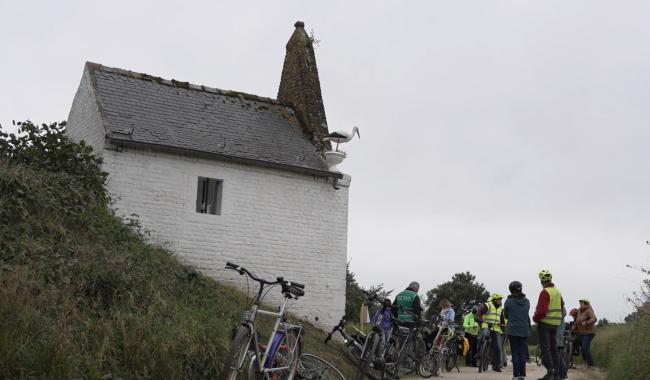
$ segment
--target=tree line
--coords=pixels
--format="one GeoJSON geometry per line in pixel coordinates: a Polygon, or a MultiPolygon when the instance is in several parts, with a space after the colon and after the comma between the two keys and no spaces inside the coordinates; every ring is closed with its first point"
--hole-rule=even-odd
{"type": "MultiPolygon", "coordinates": [[[[477,281],[476,276],[467,271],[454,274],[450,280],[436,286],[426,292],[426,298],[423,303],[425,308],[425,317],[429,318],[439,311],[439,304],[442,299],[448,299],[456,312],[456,321],[461,322],[464,314],[470,311],[473,306],[480,305],[486,302],[489,296],[489,293],[483,284],[477,281]]],[[[390,298],[393,291],[385,289],[383,284],[372,285],[368,288],[364,288],[357,282],[355,273],[351,271],[349,263],[346,268],[346,305],[345,314],[347,319],[353,321],[359,320],[361,305],[368,303],[363,290],[376,293],[385,298],[390,298]]]]}

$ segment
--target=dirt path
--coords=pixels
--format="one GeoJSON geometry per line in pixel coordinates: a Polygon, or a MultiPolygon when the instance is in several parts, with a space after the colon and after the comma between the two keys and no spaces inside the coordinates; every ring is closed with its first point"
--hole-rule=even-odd
{"type": "MultiPolygon", "coordinates": [[[[512,368],[510,364],[500,373],[490,371],[480,374],[476,368],[461,368],[460,374],[456,371],[443,373],[443,379],[456,380],[510,380],[512,377],[512,368]]],[[[606,378],[602,372],[593,370],[573,369],[569,371],[569,380],[605,380],[606,378]]],[[[546,373],[545,369],[532,363],[527,365],[526,369],[527,373],[527,379],[535,380],[541,377],[546,373]]],[[[423,378],[415,377],[408,377],[409,380],[421,379],[423,378]]]]}

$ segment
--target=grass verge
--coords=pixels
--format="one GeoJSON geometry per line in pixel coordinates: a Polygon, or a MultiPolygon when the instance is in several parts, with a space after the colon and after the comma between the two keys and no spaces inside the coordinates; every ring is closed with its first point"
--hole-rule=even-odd
{"type": "Polygon", "coordinates": [[[612,325],[598,329],[592,345],[592,350],[596,366],[606,369],[608,380],[645,380],[650,379],[650,331],[650,318],[647,314],[638,321],[621,325],[612,325]]]}

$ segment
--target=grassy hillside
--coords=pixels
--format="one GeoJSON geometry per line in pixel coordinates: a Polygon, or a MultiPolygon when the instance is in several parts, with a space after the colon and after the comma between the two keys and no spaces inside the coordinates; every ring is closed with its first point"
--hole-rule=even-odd
{"type": "MultiPolygon", "coordinates": [[[[144,243],[138,233],[137,222],[128,227],[108,209],[102,181],[85,177],[82,170],[47,170],[49,164],[41,160],[35,165],[6,154],[0,162],[0,378],[105,379],[170,378],[217,378],[228,346],[231,329],[236,325],[245,304],[244,295],[225,287],[185,266],[165,250],[144,243]]],[[[347,373],[349,369],[341,354],[341,347],[322,345],[323,333],[308,325],[306,350],[330,359],[347,373]]]]}
{"type": "Polygon", "coordinates": [[[607,369],[607,378],[613,380],[645,380],[650,379],[650,328],[650,310],[646,310],[646,314],[636,322],[627,323],[623,325],[612,325],[598,329],[597,334],[592,344],[592,350],[596,366],[607,369]]]}

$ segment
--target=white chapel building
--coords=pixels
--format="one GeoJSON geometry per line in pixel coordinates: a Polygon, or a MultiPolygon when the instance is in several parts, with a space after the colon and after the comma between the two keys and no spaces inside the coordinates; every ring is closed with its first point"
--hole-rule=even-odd
{"type": "MultiPolygon", "coordinates": [[[[225,261],[232,261],[271,279],[280,276],[306,284],[306,295],[292,305],[292,313],[323,327],[333,326],[344,313],[346,264],[349,177],[327,167],[322,154],[331,147],[321,141],[328,131],[313,47],[301,21],[288,42],[277,100],[177,81],[87,62],[68,118],[67,133],[75,141],[85,140],[103,160],[103,169],[109,174],[108,187],[119,215],[138,215],[142,226],[150,231],[152,241],[168,248],[184,261],[220,281],[245,289],[247,283],[235,273],[223,269],[225,261]]],[[[279,290],[269,292],[269,297],[280,298],[279,290]]]]}

